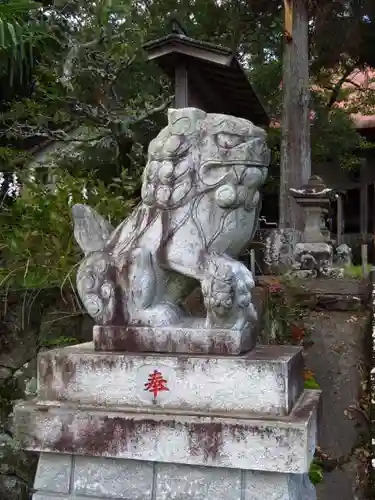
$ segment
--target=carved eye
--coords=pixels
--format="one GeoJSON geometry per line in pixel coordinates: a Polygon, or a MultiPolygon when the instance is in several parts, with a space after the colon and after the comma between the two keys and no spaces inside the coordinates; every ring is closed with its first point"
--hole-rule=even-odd
{"type": "Polygon", "coordinates": [[[218,145],[222,148],[229,149],[233,148],[244,142],[244,137],[232,134],[226,133],[220,133],[218,134],[217,135],[217,141],[218,145]]]}

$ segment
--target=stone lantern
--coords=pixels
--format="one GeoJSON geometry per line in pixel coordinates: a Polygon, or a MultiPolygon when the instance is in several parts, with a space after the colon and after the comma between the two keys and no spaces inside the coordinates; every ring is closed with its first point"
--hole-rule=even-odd
{"type": "Polygon", "coordinates": [[[329,238],[329,232],[324,223],[324,219],[329,209],[333,190],[328,188],[320,177],[314,175],[310,177],[307,184],[298,189],[290,189],[291,194],[299,206],[304,210],[305,216],[305,227],[302,236],[303,243],[315,243],[326,242],[329,238]]]}
{"type": "Polygon", "coordinates": [[[291,194],[299,206],[303,209],[305,217],[305,226],[302,235],[302,242],[297,244],[294,251],[294,274],[300,277],[311,277],[322,276],[339,277],[342,271],[333,267],[333,247],[330,243],[330,234],[325,225],[324,219],[329,209],[333,193],[333,190],[328,188],[320,177],[316,176],[312,176],[305,185],[298,189],[290,189],[291,194]]]}

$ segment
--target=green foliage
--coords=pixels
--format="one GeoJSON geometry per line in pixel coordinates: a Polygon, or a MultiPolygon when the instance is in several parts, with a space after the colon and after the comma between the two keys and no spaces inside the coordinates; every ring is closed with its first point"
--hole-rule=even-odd
{"type": "MultiPolygon", "coordinates": [[[[361,265],[351,265],[353,266],[348,266],[344,268],[344,276],[348,278],[356,279],[360,280],[364,278],[363,271],[363,269],[361,265]]],[[[370,273],[371,269],[372,269],[372,265],[369,264],[367,267],[367,274],[370,273]]]]}
{"type": "Polygon", "coordinates": [[[320,386],[315,379],[313,373],[310,371],[305,371],[305,375],[304,386],[305,389],[309,389],[316,390],[320,389],[320,386]]]}
{"type": "MultiPolygon", "coordinates": [[[[312,106],[314,114],[310,130],[311,132],[311,153],[313,165],[332,165],[332,167],[349,169],[358,166],[360,161],[360,151],[363,149],[372,149],[374,145],[363,140],[360,135],[355,129],[349,114],[345,110],[338,108],[329,109],[327,106],[327,96],[322,92],[311,92],[312,106]]],[[[279,182],[279,173],[281,128],[271,128],[268,133],[268,142],[270,146],[272,154],[272,161],[269,178],[267,182],[267,190],[271,192],[277,190],[279,182]]],[[[272,98],[281,101],[281,94],[276,98],[276,94],[272,98]]]]}
{"type": "Polygon", "coordinates": [[[249,73],[250,80],[266,105],[272,118],[278,119],[281,115],[282,99],[282,90],[281,86],[282,78],[282,62],[281,55],[277,58],[264,61],[261,63],[253,59],[252,67],[249,73]]]}
{"type": "Polygon", "coordinates": [[[266,321],[268,324],[266,328],[270,333],[273,341],[279,344],[289,343],[300,345],[309,334],[308,329],[304,323],[306,312],[301,306],[296,293],[298,291],[292,281],[286,278],[270,278],[266,283],[267,296],[266,309],[266,321]]]}
{"type": "Polygon", "coordinates": [[[72,203],[88,203],[115,225],[121,221],[131,209],[134,204],[134,182],[124,174],[107,186],[93,177],[81,178],[73,177],[67,172],[56,170],[55,175],[55,187],[47,188],[42,182],[26,181],[21,195],[8,204],[8,197],[3,197],[3,205],[0,214],[0,222],[2,229],[0,236],[1,266],[0,271],[0,287],[24,288],[48,288],[52,286],[61,286],[64,282],[73,283],[75,267],[82,257],[74,240],[70,207],[72,203]]]}
{"type": "Polygon", "coordinates": [[[326,97],[322,92],[312,92],[312,106],[315,116],[311,129],[312,161],[313,164],[321,164],[332,163],[345,168],[351,168],[357,165],[359,161],[358,154],[360,146],[360,135],[355,129],[352,121],[347,112],[338,108],[328,109],[326,97]]]}
{"type": "Polygon", "coordinates": [[[309,477],[311,481],[314,485],[316,485],[322,482],[324,477],[324,472],[323,468],[318,461],[314,460],[313,461],[310,466],[309,473],[309,477]]]}
{"type": "Polygon", "coordinates": [[[3,1],[0,5],[0,78],[7,74],[9,86],[13,86],[16,79],[22,83],[25,77],[29,76],[34,64],[34,55],[44,44],[48,44],[55,39],[49,29],[48,25],[43,18],[42,14],[41,4],[28,0],[13,0],[9,1],[3,1]]]}
{"type": "Polygon", "coordinates": [[[9,99],[3,108],[0,118],[0,142],[2,137],[5,146],[12,145],[14,154],[7,162],[6,168],[10,169],[22,161],[17,151],[32,143],[41,143],[47,139],[66,138],[66,131],[76,125],[90,127],[94,137],[98,135],[97,128],[107,141],[84,144],[81,149],[90,149],[89,153],[70,163],[70,169],[75,163],[78,172],[95,168],[97,163],[104,164],[104,153],[110,158],[110,166],[116,164],[111,176],[116,175],[122,167],[138,174],[132,162],[143,162],[143,148],[153,138],[164,123],[159,117],[169,102],[170,84],[152,64],[147,63],[141,47],[145,39],[148,20],[130,0],[102,0],[94,4],[61,0],[50,7],[48,19],[55,37],[61,42],[52,50],[44,50],[33,71],[34,83],[32,93],[21,98],[9,99]],[[159,108],[159,114],[154,111],[159,108]]]}
{"type": "MultiPolygon", "coordinates": [[[[31,9],[27,0],[17,0],[11,4],[23,6],[22,19],[30,18],[41,23],[35,12],[48,12],[48,31],[58,43],[44,44],[33,70],[34,87],[30,94],[21,99],[9,100],[0,118],[0,136],[3,127],[4,142],[13,145],[14,157],[9,159],[9,168],[22,162],[19,152],[31,138],[60,137],[67,127],[75,124],[106,128],[112,138],[105,148],[91,148],[91,154],[75,162],[78,171],[104,152],[115,159],[116,168],[125,166],[129,172],[134,171],[129,153],[144,147],[163,125],[162,111],[156,114],[151,111],[168,100],[172,92],[170,83],[153,64],[146,62],[142,47],[143,42],[166,34],[170,28],[168,24],[171,14],[177,12],[191,37],[231,46],[249,72],[250,78],[273,118],[280,121],[282,90],[280,86],[282,75],[283,20],[281,1],[240,2],[230,0],[219,5],[215,0],[166,0],[148,3],[125,0],[101,0],[95,3],[76,0],[60,0],[55,2],[43,1],[43,9],[31,9]]],[[[344,111],[332,111],[327,105],[333,90],[328,90],[323,96],[313,96],[313,106],[316,116],[312,126],[312,163],[326,163],[334,160],[338,165],[351,167],[357,163],[357,148],[363,145],[344,111]]],[[[323,42],[315,39],[331,24],[336,26],[348,24],[342,17],[342,6],[331,7],[326,1],[324,7],[325,16],[311,8],[311,18],[318,20],[312,27],[313,76],[318,83],[324,80],[328,89],[338,67],[336,50],[332,47],[329,58],[319,52],[323,42]],[[328,71],[324,70],[324,61],[333,61],[328,71]]],[[[271,141],[275,171],[271,176],[268,189],[277,189],[280,139],[278,131],[272,131],[271,141]]],[[[360,11],[349,10],[350,20],[361,20],[370,7],[364,1],[360,11]]],[[[37,42],[37,38],[30,38],[32,48],[37,42]]],[[[137,152],[136,164],[141,161],[137,152]]],[[[38,31],[34,21],[32,29],[38,31]]]]}
{"type": "Polygon", "coordinates": [[[41,347],[48,349],[59,347],[64,347],[69,345],[73,345],[77,344],[77,339],[73,337],[60,336],[57,338],[45,339],[43,343],[42,341],[41,347]]]}

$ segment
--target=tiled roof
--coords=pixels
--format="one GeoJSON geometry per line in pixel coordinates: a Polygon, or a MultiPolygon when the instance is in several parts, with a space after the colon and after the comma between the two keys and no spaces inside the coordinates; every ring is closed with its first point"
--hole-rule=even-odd
{"type": "MultiPolygon", "coordinates": [[[[356,101],[360,100],[364,92],[371,90],[375,91],[375,70],[371,68],[368,68],[364,70],[354,70],[348,77],[342,87],[345,90],[350,91],[344,100],[335,102],[334,107],[344,109],[348,109],[351,107],[356,105],[356,101]]],[[[369,114],[357,113],[351,113],[350,115],[354,123],[357,130],[371,129],[375,127],[375,106],[374,104],[373,115],[371,108],[369,114]]],[[[280,121],[273,119],[270,124],[270,128],[280,128],[280,121]]],[[[310,113],[310,119],[313,120],[315,115],[313,109],[310,113]]],[[[319,90],[319,86],[313,85],[311,89],[319,90]]],[[[280,87],[282,88],[282,83],[280,83],[280,87]]]]}

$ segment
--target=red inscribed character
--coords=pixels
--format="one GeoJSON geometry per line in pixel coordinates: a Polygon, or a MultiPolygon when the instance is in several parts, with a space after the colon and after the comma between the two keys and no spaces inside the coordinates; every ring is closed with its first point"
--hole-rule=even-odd
{"type": "Polygon", "coordinates": [[[167,382],[163,377],[162,374],[158,370],[154,370],[154,372],[150,374],[148,378],[148,382],[143,385],[145,385],[145,389],[143,390],[153,393],[154,398],[155,400],[159,392],[164,391],[169,391],[168,387],[166,386],[167,382]]]}

